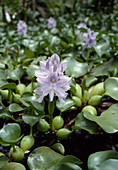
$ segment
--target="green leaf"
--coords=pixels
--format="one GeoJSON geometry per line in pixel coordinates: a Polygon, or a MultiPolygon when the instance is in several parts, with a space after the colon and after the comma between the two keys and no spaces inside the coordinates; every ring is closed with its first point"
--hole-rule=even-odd
{"type": "Polygon", "coordinates": [[[49,170],[82,170],[78,165],[71,163],[61,163],[63,164],[58,164],[54,166],[51,166],[53,167],[46,169],[49,170]]]}
{"type": "Polygon", "coordinates": [[[8,159],[4,154],[0,153],[0,170],[1,168],[1,167],[7,163],[8,163],[8,159]]]}
{"type": "Polygon", "coordinates": [[[56,101],[56,107],[62,112],[66,111],[67,110],[76,104],[73,102],[74,101],[69,98],[67,98],[66,100],[65,98],[65,103],[63,104],[58,101],[56,101]]]}
{"type": "Polygon", "coordinates": [[[43,115],[40,115],[36,116],[38,115],[25,114],[22,116],[23,121],[31,126],[35,125],[39,120],[39,119],[43,117],[43,115]]]}
{"type": "Polygon", "coordinates": [[[0,118],[9,118],[13,119],[12,116],[12,115],[7,108],[4,108],[0,110],[0,118]]]}
{"type": "Polygon", "coordinates": [[[4,141],[11,144],[11,143],[15,143],[19,140],[20,140],[21,129],[20,128],[19,124],[15,123],[10,123],[6,125],[0,130],[0,138],[4,141]]]}
{"type": "Polygon", "coordinates": [[[52,166],[57,164],[64,156],[58,153],[57,153],[51,149],[47,147],[43,146],[42,147],[36,148],[29,156],[27,162],[28,165],[31,170],[36,169],[42,170],[45,169],[52,167],[52,166]]]}
{"type": "Polygon", "coordinates": [[[118,58],[116,57],[117,58],[112,58],[107,62],[106,62],[101,65],[97,67],[93,68],[91,72],[92,72],[91,75],[96,76],[100,76],[107,75],[108,76],[110,72],[111,72],[115,69],[114,68],[118,66],[118,58]]]}
{"type": "Polygon", "coordinates": [[[73,58],[71,57],[66,58],[64,61],[67,61],[68,63],[66,70],[65,70],[67,74],[73,77],[80,77],[86,74],[88,70],[88,64],[86,63],[81,63],[77,61],[73,58]]]}
{"type": "Polygon", "coordinates": [[[9,68],[8,72],[7,70],[8,76],[11,80],[18,80],[22,77],[23,73],[23,69],[21,65],[18,65],[16,69],[14,70],[10,70],[9,68]]]}
{"type": "Polygon", "coordinates": [[[0,169],[1,170],[26,170],[26,168],[24,167],[25,166],[19,163],[11,162],[6,164],[1,168],[3,169],[0,169]]]}
{"type": "Polygon", "coordinates": [[[113,104],[113,105],[108,108],[110,109],[105,110],[107,111],[102,112],[100,116],[96,116],[91,114],[92,113],[86,112],[84,112],[84,114],[85,118],[95,122],[106,132],[109,133],[114,133],[118,131],[118,104],[113,104]]]}
{"type": "Polygon", "coordinates": [[[88,87],[92,84],[97,81],[97,78],[93,76],[90,76],[86,78],[86,87],[88,87]]]}
{"type": "Polygon", "coordinates": [[[64,146],[60,143],[56,143],[50,147],[59,153],[63,155],[64,155],[65,151],[65,150],[64,146]]]}
{"type": "Polygon", "coordinates": [[[118,100],[118,78],[114,77],[109,77],[111,78],[106,79],[104,83],[105,90],[107,91],[104,93],[116,100],[118,100]]]}
{"type": "Polygon", "coordinates": [[[55,102],[54,101],[50,102],[49,100],[48,107],[48,112],[51,116],[53,114],[55,106],[55,102]]]}
{"type": "Polygon", "coordinates": [[[6,80],[7,77],[5,71],[4,72],[1,68],[0,71],[0,79],[6,80]]]}
{"type": "Polygon", "coordinates": [[[64,156],[64,157],[59,163],[59,164],[64,163],[73,163],[79,165],[83,163],[79,160],[81,159],[79,159],[74,156],[70,155],[68,155],[64,156]]]}
{"type": "Polygon", "coordinates": [[[2,88],[11,89],[15,89],[16,88],[16,84],[14,83],[10,83],[6,84],[0,87],[2,90],[2,88]]]}
{"type": "Polygon", "coordinates": [[[93,47],[98,55],[100,57],[107,52],[107,50],[109,47],[109,42],[104,42],[106,43],[101,43],[93,46],[93,47]]]}
{"type": "Polygon", "coordinates": [[[88,159],[88,169],[91,170],[117,170],[118,164],[118,154],[117,152],[112,150],[107,150],[109,151],[105,151],[97,152],[95,153],[90,155],[88,159]]]}
{"type": "Polygon", "coordinates": [[[75,125],[73,126],[72,127],[73,130],[78,129],[83,129],[87,131],[92,134],[96,134],[98,131],[99,126],[95,123],[91,121],[90,121],[84,117],[82,112],[78,114],[75,121],[75,125]]]}
{"type": "Polygon", "coordinates": [[[23,111],[25,109],[23,108],[19,105],[20,104],[12,103],[13,104],[9,105],[9,111],[12,112],[16,112],[23,111]]]}
{"type": "Polygon", "coordinates": [[[30,67],[27,68],[27,74],[33,78],[34,77],[36,76],[34,74],[36,70],[40,70],[40,66],[32,64],[28,66],[30,67]]]}
{"type": "Polygon", "coordinates": [[[38,112],[39,111],[44,112],[44,108],[45,106],[44,100],[42,103],[38,103],[37,100],[36,102],[37,96],[31,96],[27,97],[23,97],[24,100],[30,104],[30,106],[38,112]]]}

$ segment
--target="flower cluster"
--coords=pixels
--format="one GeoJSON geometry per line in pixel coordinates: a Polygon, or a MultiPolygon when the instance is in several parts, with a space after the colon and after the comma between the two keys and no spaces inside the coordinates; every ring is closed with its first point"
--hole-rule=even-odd
{"type": "Polygon", "coordinates": [[[27,31],[27,26],[25,22],[21,20],[20,19],[17,25],[17,31],[19,35],[25,34],[27,31]]]}
{"type": "Polygon", "coordinates": [[[48,20],[48,28],[55,28],[56,26],[56,20],[52,17],[51,16],[48,20]]]}
{"type": "MultiPolygon", "coordinates": [[[[81,23],[80,23],[77,28],[79,29],[82,28],[88,29],[86,25],[87,24],[81,23]]],[[[77,31],[78,35],[80,34],[83,35],[84,33],[79,30],[78,29],[78,33],[77,31]]]]}
{"type": "Polygon", "coordinates": [[[80,35],[80,34],[84,36],[85,47],[83,48],[91,48],[91,46],[96,45],[96,36],[95,32],[91,30],[91,29],[86,26],[86,24],[82,23],[81,22],[78,26],[78,29],[83,28],[87,29],[87,33],[83,32],[82,33],[79,29],[78,31],[78,35],[80,35]]]}
{"type": "Polygon", "coordinates": [[[40,103],[41,103],[44,97],[48,95],[49,93],[50,101],[53,101],[54,95],[56,95],[61,103],[64,103],[64,99],[67,97],[68,93],[66,93],[70,88],[71,78],[66,75],[64,75],[64,72],[67,66],[67,62],[64,62],[60,63],[60,59],[58,55],[56,54],[54,54],[45,61],[40,61],[40,70],[35,71],[35,75],[37,78],[37,82],[39,83],[40,87],[37,88],[33,91],[41,97],[36,100],[40,103]]]}

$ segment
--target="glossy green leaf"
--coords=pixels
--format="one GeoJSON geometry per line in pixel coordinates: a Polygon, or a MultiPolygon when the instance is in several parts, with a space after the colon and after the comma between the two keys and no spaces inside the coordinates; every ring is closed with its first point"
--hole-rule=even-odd
{"type": "Polygon", "coordinates": [[[88,169],[91,170],[117,170],[118,164],[118,153],[116,151],[110,150],[106,150],[108,151],[103,151],[94,153],[89,156],[88,161],[88,169]]]}
{"type": "Polygon", "coordinates": [[[67,74],[73,77],[80,77],[87,73],[88,69],[88,64],[86,63],[81,63],[77,61],[73,58],[71,57],[66,58],[64,61],[67,61],[68,63],[66,71],[67,74]]]}
{"type": "Polygon", "coordinates": [[[41,170],[49,168],[53,166],[54,165],[58,164],[59,162],[64,156],[58,153],[57,153],[51,149],[47,147],[43,146],[42,147],[36,148],[29,156],[27,162],[28,165],[31,170],[36,169],[41,170]]]}
{"type": "MultiPolygon", "coordinates": [[[[78,129],[83,129],[87,131],[92,134],[96,134],[98,131],[99,126],[95,123],[89,120],[84,117],[82,112],[78,114],[75,121],[75,125],[73,126],[72,127],[73,130],[78,129]]],[[[88,111],[87,113],[89,113],[88,111]]]]}
{"type": "Polygon", "coordinates": [[[117,58],[112,58],[107,62],[105,62],[99,66],[94,68],[95,69],[92,69],[91,73],[92,71],[91,75],[96,76],[100,76],[107,75],[108,76],[110,72],[111,72],[115,69],[114,68],[118,66],[118,58],[116,57],[117,58]]]}
{"type": "Polygon", "coordinates": [[[19,124],[15,123],[10,123],[6,125],[0,130],[0,138],[4,141],[8,143],[16,143],[20,138],[21,130],[19,124]]]}
{"type": "Polygon", "coordinates": [[[11,162],[6,164],[0,169],[1,170],[26,170],[26,168],[24,167],[25,166],[19,163],[11,162]]]}
{"type": "Polygon", "coordinates": [[[24,114],[22,117],[23,121],[31,126],[35,125],[39,120],[39,119],[43,117],[43,115],[38,115],[40,116],[29,114],[24,114]]]}
{"type": "Polygon", "coordinates": [[[114,77],[109,77],[111,78],[106,79],[104,85],[106,91],[105,95],[106,94],[116,100],[118,100],[118,78],[114,77]]]}
{"type": "Polygon", "coordinates": [[[99,45],[99,43],[93,46],[93,47],[98,55],[100,57],[107,52],[107,50],[109,46],[109,42],[104,42],[106,43],[100,43],[99,45]]]}
{"type": "Polygon", "coordinates": [[[19,105],[20,104],[12,103],[13,104],[9,105],[9,111],[12,112],[16,112],[23,111],[25,109],[23,108],[19,105]]]}
{"type": "Polygon", "coordinates": [[[52,167],[47,169],[48,170],[82,170],[78,165],[71,163],[61,163],[63,164],[58,164],[52,167]]]}
{"type": "Polygon", "coordinates": [[[8,159],[4,154],[0,153],[0,170],[1,168],[1,167],[7,163],[8,161],[8,159]]]}
{"type": "Polygon", "coordinates": [[[86,78],[86,87],[88,87],[92,84],[97,81],[97,78],[93,76],[90,76],[86,78]]]}
{"type": "Polygon", "coordinates": [[[92,113],[86,112],[84,112],[84,116],[85,118],[95,122],[106,132],[109,133],[114,133],[118,131],[118,104],[115,104],[111,106],[110,105],[109,109],[105,110],[107,111],[102,112],[100,116],[96,116],[91,114],[92,113]]]}
{"type": "Polygon", "coordinates": [[[2,90],[2,88],[11,89],[15,89],[16,88],[16,84],[14,83],[10,83],[6,84],[0,87],[2,90]]]}
{"type": "Polygon", "coordinates": [[[60,143],[56,143],[50,147],[59,153],[63,155],[64,155],[65,151],[65,150],[64,146],[60,143]]]}
{"type": "Polygon", "coordinates": [[[67,110],[76,104],[73,102],[74,101],[69,98],[67,98],[66,100],[65,98],[65,103],[63,103],[63,104],[58,101],[56,103],[56,107],[62,112],[66,111],[67,110]]]}
{"type": "Polygon", "coordinates": [[[23,97],[24,100],[29,103],[31,107],[39,112],[39,111],[44,112],[44,107],[45,105],[44,100],[42,103],[38,103],[37,100],[36,102],[37,96],[31,96],[27,97],[23,97]]]}
{"type": "Polygon", "coordinates": [[[0,79],[6,80],[7,77],[5,71],[4,72],[1,68],[0,71],[0,79]]]}
{"type": "Polygon", "coordinates": [[[40,70],[40,66],[32,64],[28,66],[30,67],[27,68],[27,74],[32,77],[36,77],[35,76],[34,74],[36,70],[40,70]]]}
{"type": "Polygon", "coordinates": [[[65,156],[64,157],[59,163],[59,164],[64,163],[73,163],[79,165],[81,165],[83,163],[80,161],[81,160],[76,157],[71,155],[67,155],[65,156]]]}
{"type": "Polygon", "coordinates": [[[22,65],[18,65],[16,69],[14,70],[10,70],[10,69],[7,71],[8,75],[9,78],[13,80],[18,80],[22,77],[23,73],[23,70],[22,65]]]}
{"type": "Polygon", "coordinates": [[[12,115],[7,108],[4,108],[0,110],[0,118],[9,118],[13,119],[12,116],[12,115]]]}

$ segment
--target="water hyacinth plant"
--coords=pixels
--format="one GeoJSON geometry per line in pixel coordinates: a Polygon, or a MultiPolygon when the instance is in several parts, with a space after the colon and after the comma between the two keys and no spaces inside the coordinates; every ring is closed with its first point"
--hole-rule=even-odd
{"type": "Polygon", "coordinates": [[[23,35],[23,34],[27,33],[27,25],[24,21],[20,20],[19,21],[17,25],[17,31],[19,35],[23,35]]]}
{"type": "Polygon", "coordinates": [[[80,30],[78,30],[77,35],[80,36],[78,35],[83,35],[85,44],[84,50],[86,48],[92,48],[90,47],[96,45],[96,33],[89,28],[87,27],[85,23],[80,23],[77,28],[80,29],[82,28],[86,30],[88,32],[83,32],[80,30]]]}
{"type": "Polygon", "coordinates": [[[70,88],[71,77],[69,77],[66,75],[64,75],[64,72],[67,66],[67,62],[62,62],[60,65],[60,59],[58,55],[56,54],[54,54],[45,61],[40,61],[40,64],[41,70],[35,71],[35,75],[37,78],[37,82],[39,83],[40,87],[37,88],[33,91],[41,97],[36,100],[40,103],[41,103],[44,97],[48,95],[49,93],[50,101],[51,102],[52,102],[54,98],[54,94],[56,95],[61,103],[64,103],[64,99],[67,97],[68,93],[66,93],[70,88]]]}
{"type": "Polygon", "coordinates": [[[56,26],[56,20],[52,17],[51,16],[48,20],[48,28],[55,28],[56,26]]]}

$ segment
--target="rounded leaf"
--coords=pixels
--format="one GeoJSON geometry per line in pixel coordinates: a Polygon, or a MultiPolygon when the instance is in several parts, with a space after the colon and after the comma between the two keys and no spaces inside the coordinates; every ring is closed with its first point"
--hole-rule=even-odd
{"type": "Polygon", "coordinates": [[[8,143],[16,143],[20,138],[21,130],[19,124],[15,123],[10,123],[6,125],[0,130],[0,138],[4,141],[8,143]]]}

